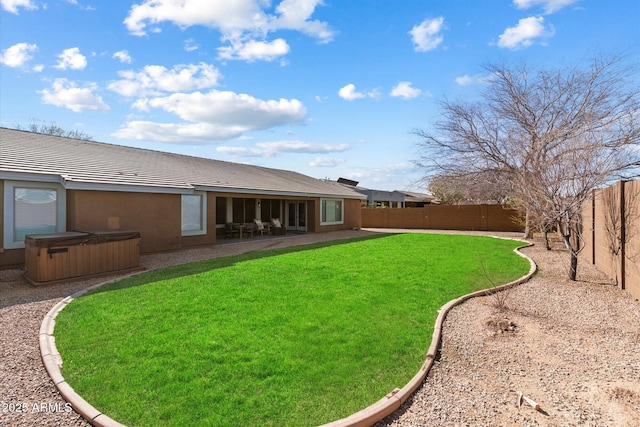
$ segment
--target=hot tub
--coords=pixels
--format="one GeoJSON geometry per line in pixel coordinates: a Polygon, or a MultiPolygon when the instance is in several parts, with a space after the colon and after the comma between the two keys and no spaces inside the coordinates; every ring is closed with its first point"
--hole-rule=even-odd
{"type": "Polygon", "coordinates": [[[37,284],[72,278],[97,275],[117,271],[139,268],[139,249],[140,233],[136,231],[122,230],[94,231],[89,232],[75,231],[46,234],[25,235],[25,258],[26,276],[32,283],[37,284]]]}

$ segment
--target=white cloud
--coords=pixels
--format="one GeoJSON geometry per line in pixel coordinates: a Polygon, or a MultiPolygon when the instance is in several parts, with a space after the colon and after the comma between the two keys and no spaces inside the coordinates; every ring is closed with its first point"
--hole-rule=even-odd
{"type": "Polygon", "coordinates": [[[338,95],[342,98],[346,100],[350,101],[361,98],[365,98],[366,96],[365,94],[357,92],[354,84],[348,84],[338,90],[338,95]]]}
{"type": "Polygon", "coordinates": [[[379,100],[382,98],[382,94],[380,93],[379,89],[372,89],[366,93],[366,97],[374,99],[379,100]]]}
{"type": "Polygon", "coordinates": [[[422,91],[419,89],[412,87],[412,82],[401,82],[393,88],[390,94],[393,97],[401,97],[407,99],[415,98],[421,95],[422,91]]]}
{"type": "Polygon", "coordinates": [[[141,71],[135,72],[131,70],[118,72],[122,79],[109,84],[107,88],[121,95],[129,97],[140,96],[158,96],[164,93],[179,92],[185,92],[197,89],[202,89],[217,86],[222,74],[214,66],[204,63],[196,64],[182,64],[174,66],[171,70],[159,65],[147,65],[141,71]]]}
{"type": "Polygon", "coordinates": [[[92,6],[84,6],[79,4],[77,0],[65,0],[69,3],[79,7],[80,9],[88,11],[93,11],[96,9],[92,6]]]}
{"type": "Polygon", "coordinates": [[[281,141],[277,142],[269,142],[257,143],[256,146],[278,153],[288,152],[303,153],[321,153],[340,152],[348,150],[350,148],[349,144],[341,143],[343,144],[322,144],[299,141],[281,141]]]}
{"type": "Polygon", "coordinates": [[[148,121],[130,121],[111,135],[118,138],[181,144],[179,143],[195,143],[206,144],[216,140],[225,140],[237,137],[238,132],[232,128],[206,123],[160,123],[148,121]]]}
{"type": "Polygon", "coordinates": [[[42,96],[41,99],[44,104],[49,104],[66,108],[78,113],[85,111],[101,111],[105,112],[110,110],[109,106],[103,102],[102,98],[94,94],[98,87],[93,83],[86,84],[84,87],[77,87],[75,83],[68,81],[67,79],[61,78],[54,81],[52,85],[52,90],[45,89],[40,92],[42,96]]]}
{"type": "Polygon", "coordinates": [[[323,153],[342,152],[347,150],[351,147],[347,144],[319,144],[295,140],[293,141],[261,142],[255,144],[255,147],[237,147],[223,146],[216,148],[217,151],[227,154],[240,157],[271,157],[283,153],[303,153],[310,154],[323,153]]]}
{"type": "Polygon", "coordinates": [[[426,19],[420,24],[413,27],[409,34],[411,34],[414,45],[414,50],[422,52],[426,52],[434,49],[442,43],[443,39],[441,32],[444,27],[444,16],[432,19],[426,19]]]}
{"type": "Polygon", "coordinates": [[[508,48],[514,50],[531,46],[534,42],[535,39],[553,37],[553,30],[547,30],[544,26],[544,19],[541,15],[540,17],[531,17],[520,19],[517,26],[513,27],[508,27],[503,34],[499,36],[498,46],[502,48],[508,48]]]}
{"type": "Polygon", "coordinates": [[[216,140],[226,140],[240,137],[247,132],[267,129],[283,125],[300,124],[306,116],[306,108],[297,99],[261,100],[245,94],[238,94],[233,92],[213,90],[207,93],[196,92],[192,93],[175,93],[169,96],[140,100],[134,106],[143,112],[155,107],[172,114],[189,123],[157,123],[146,121],[130,121],[113,135],[121,138],[151,140],[165,142],[185,142],[194,141],[202,143],[210,143],[216,140]]]}
{"type": "Polygon", "coordinates": [[[338,90],[338,95],[342,98],[346,100],[351,101],[362,98],[367,98],[380,99],[382,94],[376,89],[371,90],[365,93],[357,92],[354,84],[348,84],[338,90]]]}
{"type": "Polygon", "coordinates": [[[184,47],[185,51],[190,52],[194,51],[199,49],[199,46],[194,39],[186,39],[184,43],[184,47]]]}
{"type": "Polygon", "coordinates": [[[118,59],[120,62],[125,63],[131,63],[132,59],[127,50],[120,50],[122,51],[115,52],[112,57],[118,59]]]}
{"type": "Polygon", "coordinates": [[[144,35],[149,31],[159,31],[158,23],[170,22],[182,28],[194,26],[203,26],[219,30],[222,35],[221,39],[232,44],[220,51],[221,57],[230,59],[271,60],[289,51],[288,44],[282,39],[271,41],[265,40],[269,33],[281,30],[292,30],[301,32],[315,38],[321,43],[331,42],[335,34],[326,22],[311,19],[316,7],[323,4],[322,0],[282,0],[275,8],[275,14],[268,13],[272,8],[270,1],[260,0],[213,1],[205,0],[198,0],[178,2],[171,0],[145,0],[140,4],[132,6],[124,22],[128,30],[135,35],[144,35]]]}
{"type": "Polygon", "coordinates": [[[231,46],[222,47],[218,48],[219,56],[220,59],[236,60],[242,60],[250,62],[257,60],[271,61],[287,54],[290,50],[289,46],[285,40],[279,38],[271,42],[267,42],[251,40],[245,43],[233,41],[231,46]]]}
{"type": "Polygon", "coordinates": [[[284,0],[277,6],[276,10],[280,15],[271,22],[270,29],[281,29],[296,30],[318,39],[322,43],[328,43],[333,39],[334,33],[325,22],[310,19],[315,10],[316,6],[323,5],[323,0],[284,0]]]}
{"type": "Polygon", "coordinates": [[[520,9],[526,9],[530,8],[534,6],[541,6],[544,10],[546,14],[551,14],[560,10],[565,7],[578,2],[579,0],[513,0],[513,4],[520,9]]]}
{"type": "Polygon", "coordinates": [[[493,79],[493,75],[490,74],[488,75],[477,74],[472,76],[465,74],[467,75],[456,77],[455,80],[456,84],[461,86],[465,86],[479,84],[484,84],[489,82],[493,79]]]}
{"type": "Polygon", "coordinates": [[[34,10],[38,9],[38,6],[34,4],[33,0],[0,0],[0,4],[2,5],[3,9],[11,13],[19,14],[18,8],[21,7],[27,10],[34,10]]]}
{"type": "Polygon", "coordinates": [[[270,157],[276,154],[271,151],[259,148],[240,147],[222,146],[216,148],[216,151],[229,155],[239,157],[270,157]]]}
{"type": "Polygon", "coordinates": [[[304,153],[308,154],[323,153],[332,153],[345,151],[349,149],[349,144],[318,144],[296,140],[294,141],[257,142],[254,147],[230,147],[226,146],[215,148],[219,152],[239,157],[272,157],[278,154],[285,153],[304,153]]]}
{"type": "Polygon", "coordinates": [[[310,168],[311,167],[336,167],[336,166],[345,162],[345,160],[341,158],[320,157],[316,157],[314,160],[309,163],[310,168]]]}
{"type": "Polygon", "coordinates": [[[154,26],[163,22],[170,22],[182,28],[199,25],[217,29],[226,34],[263,27],[267,25],[268,20],[257,1],[251,0],[240,0],[229,2],[202,0],[178,2],[171,0],[146,0],[132,6],[124,22],[129,32],[135,35],[146,35],[148,25],[154,26]]]}
{"type": "Polygon", "coordinates": [[[384,183],[388,185],[390,182],[399,181],[406,182],[407,175],[415,171],[417,167],[412,163],[396,163],[378,167],[366,168],[368,169],[357,172],[352,172],[347,174],[346,178],[362,181],[367,181],[371,183],[384,183]]]}
{"type": "Polygon", "coordinates": [[[238,94],[233,92],[213,90],[207,93],[196,92],[188,94],[182,93],[176,93],[166,97],[153,98],[148,102],[151,107],[159,108],[177,115],[184,120],[195,121],[202,121],[212,123],[232,123],[236,126],[252,130],[266,129],[271,127],[288,124],[299,123],[303,120],[306,114],[306,108],[296,99],[288,100],[284,99],[264,101],[245,94],[238,94]]]}
{"type": "Polygon", "coordinates": [[[465,86],[474,84],[477,80],[468,75],[463,75],[465,76],[460,76],[455,78],[455,81],[458,85],[465,86]]]}
{"type": "Polygon", "coordinates": [[[57,65],[54,67],[62,70],[71,69],[83,70],[87,65],[87,61],[85,56],[81,54],[78,47],[65,49],[58,57],[59,59],[57,65]]]}
{"type": "Polygon", "coordinates": [[[37,47],[36,44],[18,43],[8,48],[3,51],[0,57],[0,63],[4,64],[10,67],[15,68],[24,66],[32,57],[31,53],[37,51],[37,47]]]}

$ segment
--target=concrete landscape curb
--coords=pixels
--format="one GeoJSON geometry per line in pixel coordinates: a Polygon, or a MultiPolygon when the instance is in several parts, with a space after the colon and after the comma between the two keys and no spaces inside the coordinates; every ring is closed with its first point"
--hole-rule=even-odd
{"type": "MultiPolygon", "coordinates": [[[[513,251],[530,262],[530,270],[525,276],[504,285],[489,289],[474,292],[450,301],[441,307],[435,323],[431,344],[427,352],[426,360],[411,380],[402,388],[396,388],[377,402],[345,418],[325,424],[321,427],[360,427],[369,426],[391,414],[401,406],[422,384],[434,362],[440,345],[444,319],[449,311],[454,307],[471,298],[489,295],[496,292],[508,289],[528,281],[536,271],[536,265],[531,258],[523,254],[518,250],[533,245],[529,242],[516,239],[506,239],[520,241],[524,244],[513,251]]],[[[139,272],[97,284],[75,293],[65,298],[54,306],[44,317],[39,332],[40,351],[44,367],[62,396],[71,405],[73,409],[94,426],[107,427],[127,427],[99,411],[77,394],[65,380],[61,373],[62,359],[56,347],[54,334],[55,318],[69,303],[92,290],[112,282],[142,273],[139,272]]]]}
{"type": "MultiPolygon", "coordinates": [[[[504,285],[471,293],[448,302],[440,308],[434,327],[431,344],[427,352],[426,360],[412,379],[401,389],[397,388],[377,402],[347,417],[321,426],[322,427],[361,427],[370,426],[396,411],[420,386],[426,377],[437,355],[441,340],[443,323],[448,312],[454,307],[467,300],[475,297],[484,296],[508,289],[528,281],[536,271],[537,267],[533,260],[518,250],[532,245],[532,243],[517,239],[505,239],[521,241],[524,245],[514,249],[515,253],[529,261],[530,265],[530,270],[525,276],[504,285]]],[[[500,237],[492,237],[504,239],[500,237]]]]}
{"type": "Polygon", "coordinates": [[[65,380],[60,371],[62,364],[62,359],[55,345],[55,338],[53,334],[55,326],[55,319],[58,313],[74,300],[94,289],[112,282],[141,273],[142,272],[138,272],[94,285],[73,294],[65,298],[57,304],[45,315],[39,331],[39,338],[41,357],[45,368],[62,397],[72,406],[73,410],[79,414],[93,426],[106,427],[127,427],[122,424],[112,419],[99,411],[77,394],[73,389],[65,380]]]}

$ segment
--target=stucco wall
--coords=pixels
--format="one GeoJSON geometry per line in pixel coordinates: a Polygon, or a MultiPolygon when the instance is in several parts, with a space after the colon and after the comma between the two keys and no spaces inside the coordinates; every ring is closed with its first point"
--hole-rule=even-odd
{"type": "Polygon", "coordinates": [[[182,247],[181,225],[181,196],[177,194],[164,194],[67,190],[67,230],[85,231],[118,229],[139,231],[141,235],[140,247],[141,253],[155,252],[178,249],[182,247]]]}
{"type": "Polygon", "coordinates": [[[309,231],[316,232],[327,232],[352,229],[354,228],[362,228],[361,211],[361,201],[358,199],[344,199],[344,220],[343,224],[331,225],[320,225],[320,217],[319,213],[320,199],[315,199],[308,204],[309,216],[308,215],[309,227],[309,231]]]}
{"type": "MultiPolygon", "coordinates": [[[[147,253],[174,250],[190,246],[216,244],[216,197],[262,198],[261,196],[238,193],[207,193],[207,234],[198,236],[181,236],[181,196],[177,194],[166,194],[72,190],[67,190],[66,227],[67,231],[94,231],[120,229],[135,230],[141,232],[140,253],[147,253]]],[[[361,227],[360,201],[344,199],[344,224],[327,226],[320,226],[319,212],[320,198],[284,197],[281,200],[303,200],[307,202],[307,232],[326,232],[361,227]]],[[[24,265],[24,249],[11,249],[0,252],[0,268],[24,265]]],[[[5,188],[0,180],[0,205],[4,211],[2,192],[5,188]]],[[[0,230],[0,239],[3,238],[4,223],[0,230]]],[[[268,196],[273,199],[278,197],[268,196]]]]}
{"type": "Polygon", "coordinates": [[[117,192],[75,191],[70,189],[67,193],[67,230],[88,230],[127,229],[139,231],[141,235],[140,253],[156,252],[179,249],[185,247],[210,244],[214,244],[216,239],[215,218],[215,194],[207,192],[207,235],[181,236],[181,196],[176,194],[129,193],[117,192]]]}

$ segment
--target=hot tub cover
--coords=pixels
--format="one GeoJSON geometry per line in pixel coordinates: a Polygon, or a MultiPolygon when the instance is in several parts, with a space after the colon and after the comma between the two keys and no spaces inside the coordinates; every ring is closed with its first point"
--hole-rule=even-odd
{"type": "Polygon", "coordinates": [[[138,231],[124,230],[107,230],[103,231],[91,231],[87,232],[81,231],[73,231],[45,234],[25,235],[25,244],[30,246],[51,248],[49,247],[67,246],[96,244],[113,241],[127,240],[131,239],[140,238],[140,234],[138,231]]]}

